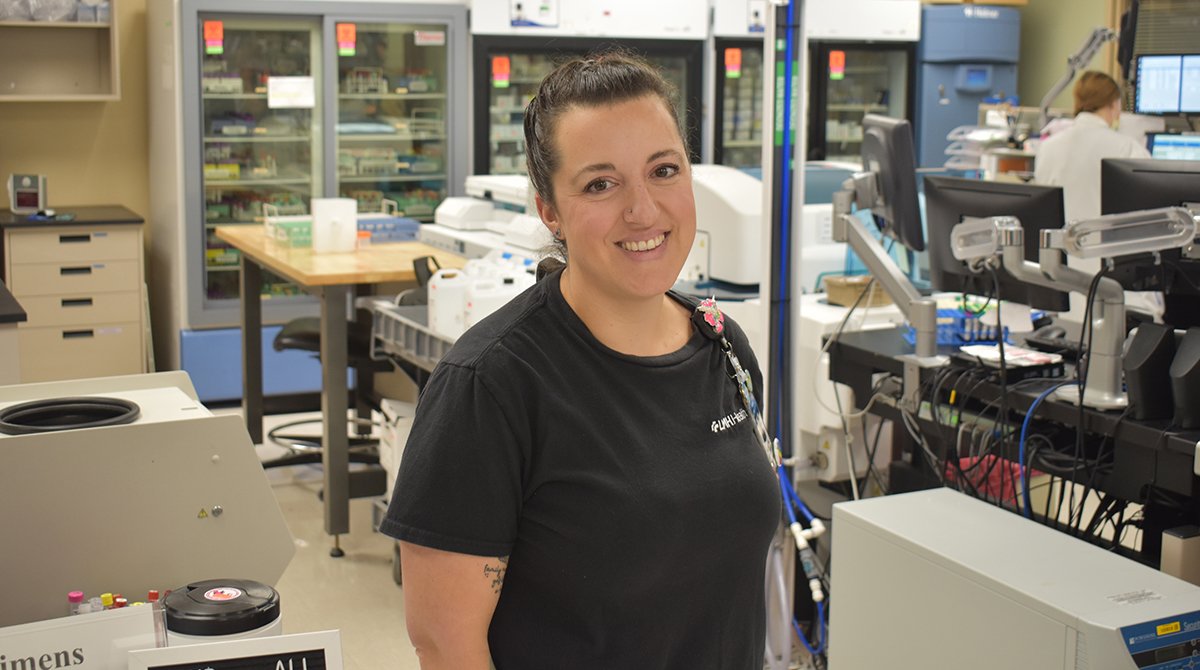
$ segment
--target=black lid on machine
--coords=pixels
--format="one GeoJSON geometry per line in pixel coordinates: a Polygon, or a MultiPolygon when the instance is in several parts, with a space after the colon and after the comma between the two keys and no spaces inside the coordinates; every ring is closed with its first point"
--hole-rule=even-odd
{"type": "Polygon", "coordinates": [[[168,630],[176,633],[201,636],[215,636],[241,633],[259,628],[275,621],[280,615],[279,595],[271,586],[250,580],[228,579],[217,579],[191,583],[181,589],[172,591],[164,600],[163,605],[165,610],[168,630]]]}

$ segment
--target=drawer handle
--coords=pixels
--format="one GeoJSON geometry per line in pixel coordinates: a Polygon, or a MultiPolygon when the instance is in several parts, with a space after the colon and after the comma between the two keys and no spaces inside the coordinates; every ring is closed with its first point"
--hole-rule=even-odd
{"type": "Polygon", "coordinates": [[[80,298],[78,299],[62,299],[61,302],[62,307],[85,307],[93,305],[93,298],[80,298]]]}
{"type": "Polygon", "coordinates": [[[85,330],[63,331],[62,336],[63,339],[69,339],[90,338],[94,336],[94,331],[90,328],[85,330]]]}
{"type": "Polygon", "coordinates": [[[91,234],[63,234],[59,236],[59,241],[61,244],[74,243],[87,243],[91,241],[91,234]]]}
{"type": "Polygon", "coordinates": [[[91,266],[78,266],[74,267],[60,267],[60,275],[66,276],[69,275],[87,275],[92,273],[92,269],[91,266]]]}

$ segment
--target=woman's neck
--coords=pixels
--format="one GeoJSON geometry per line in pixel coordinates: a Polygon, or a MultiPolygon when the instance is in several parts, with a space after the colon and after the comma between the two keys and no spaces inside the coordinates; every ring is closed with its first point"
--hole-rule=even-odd
{"type": "Polygon", "coordinates": [[[690,318],[685,308],[665,294],[637,301],[621,300],[601,291],[590,290],[587,286],[573,281],[569,265],[560,276],[560,290],[567,303],[596,339],[611,349],[627,355],[648,357],[668,354],[683,347],[691,336],[690,318]]]}

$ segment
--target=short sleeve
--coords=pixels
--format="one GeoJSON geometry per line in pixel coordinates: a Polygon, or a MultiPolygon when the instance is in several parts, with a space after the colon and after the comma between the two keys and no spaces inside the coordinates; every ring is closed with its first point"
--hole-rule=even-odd
{"type": "Polygon", "coordinates": [[[396,485],[380,531],[399,540],[447,551],[483,556],[508,556],[516,539],[521,503],[521,448],[512,431],[510,421],[499,399],[472,368],[443,363],[437,368],[420,396],[412,429],[401,459],[396,485]]]}

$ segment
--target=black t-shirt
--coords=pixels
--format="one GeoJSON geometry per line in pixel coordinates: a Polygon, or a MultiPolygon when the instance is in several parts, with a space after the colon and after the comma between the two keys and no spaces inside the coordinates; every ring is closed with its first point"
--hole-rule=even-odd
{"type": "MultiPolygon", "coordinates": [[[[677,668],[749,670],[762,667],[765,630],[764,578],[767,549],[781,516],[781,492],[717,344],[696,332],[682,349],[663,356],[637,357],[617,353],[595,339],[559,293],[559,273],[551,274],[462,336],[437,367],[422,393],[382,531],[395,538],[443,550],[483,556],[509,556],[507,572],[488,638],[496,670],[677,668]]],[[[728,338],[759,389],[762,377],[742,330],[726,318],[728,338]]]]}

